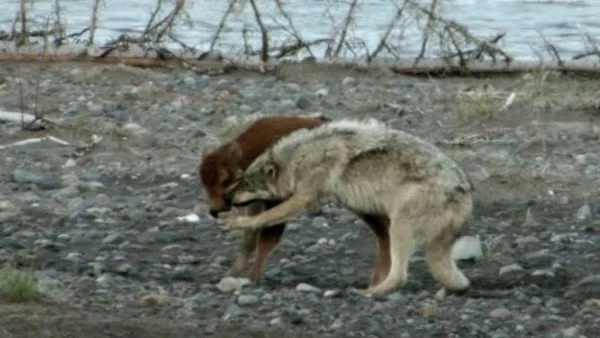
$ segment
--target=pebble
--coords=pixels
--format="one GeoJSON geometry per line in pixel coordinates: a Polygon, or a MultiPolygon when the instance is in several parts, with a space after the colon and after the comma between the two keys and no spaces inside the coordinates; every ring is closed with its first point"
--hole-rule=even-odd
{"type": "Polygon", "coordinates": [[[331,298],[336,297],[342,294],[340,290],[326,290],[323,295],[326,298],[331,298]]]}
{"type": "Polygon", "coordinates": [[[303,96],[296,101],[296,107],[300,109],[305,110],[309,109],[312,107],[312,103],[307,97],[303,96]]]}
{"type": "Polygon", "coordinates": [[[600,274],[595,275],[590,275],[582,279],[570,287],[564,294],[565,298],[581,300],[600,297],[600,274]]]}
{"type": "Polygon", "coordinates": [[[250,280],[246,278],[225,277],[217,284],[217,288],[222,292],[227,293],[233,292],[233,291],[242,289],[242,288],[251,284],[250,280]]]}
{"type": "Polygon", "coordinates": [[[227,320],[235,318],[238,318],[246,315],[246,311],[245,311],[239,306],[236,304],[233,303],[229,304],[223,316],[223,320],[227,320]]]}
{"type": "Polygon", "coordinates": [[[576,216],[577,220],[582,221],[587,219],[591,217],[591,209],[589,205],[587,204],[579,208],[576,214],[576,216]]]}
{"type": "Polygon", "coordinates": [[[551,253],[549,249],[543,249],[538,251],[532,252],[525,254],[523,258],[523,262],[527,267],[534,268],[542,268],[551,266],[556,259],[555,255],[551,253]]]}
{"type": "Polygon", "coordinates": [[[502,307],[503,308],[498,308],[490,311],[487,315],[491,318],[501,319],[505,319],[513,315],[511,311],[507,309],[502,307]]]}
{"type": "Polygon", "coordinates": [[[259,302],[259,298],[257,296],[253,295],[240,295],[237,300],[239,305],[246,306],[257,304],[259,302]]]}
{"type": "Polygon", "coordinates": [[[128,263],[121,263],[116,269],[116,271],[117,273],[125,275],[130,273],[133,269],[132,265],[128,263]]]}
{"type": "Polygon", "coordinates": [[[168,296],[155,293],[151,293],[149,294],[144,295],[140,298],[139,302],[142,307],[154,307],[167,305],[170,301],[170,299],[168,296]]]}
{"type": "Polygon", "coordinates": [[[32,183],[46,189],[57,189],[62,186],[62,182],[61,178],[57,175],[51,174],[45,174],[41,175],[32,173],[28,171],[21,169],[15,169],[13,172],[13,180],[18,183],[32,183]]]}
{"type": "Polygon", "coordinates": [[[67,254],[66,258],[68,261],[75,262],[80,262],[84,260],[83,256],[80,253],[76,252],[72,252],[68,254],[67,254]]]}
{"type": "Polygon", "coordinates": [[[174,268],[172,272],[172,276],[174,280],[189,281],[193,280],[193,270],[187,265],[179,265],[174,268]]]}
{"type": "Polygon", "coordinates": [[[15,209],[15,206],[10,201],[6,200],[0,200],[0,211],[10,210],[15,209]]]}
{"type": "Polygon", "coordinates": [[[578,337],[579,329],[578,327],[574,326],[572,327],[566,328],[562,330],[562,336],[566,338],[577,337],[578,337]]]}
{"type": "Polygon", "coordinates": [[[540,242],[540,241],[537,237],[533,236],[523,236],[525,237],[520,237],[515,240],[515,243],[519,246],[526,246],[530,244],[536,244],[540,242]]]}
{"type": "Polygon", "coordinates": [[[318,90],[317,89],[316,93],[315,93],[317,97],[321,99],[325,97],[329,94],[329,90],[326,88],[322,88],[318,90]]]}
{"type": "Polygon", "coordinates": [[[458,239],[454,244],[452,250],[451,255],[454,260],[462,260],[475,259],[483,257],[482,244],[479,236],[463,236],[458,239]]]}
{"type": "Polygon", "coordinates": [[[178,263],[183,264],[190,264],[197,263],[201,260],[199,258],[192,255],[181,255],[177,257],[177,259],[178,263]]]}
{"type": "Polygon", "coordinates": [[[115,244],[123,239],[122,235],[118,233],[114,233],[114,234],[109,235],[102,240],[102,243],[105,244],[115,244]]]}
{"type": "Polygon", "coordinates": [[[342,85],[347,86],[352,86],[356,84],[357,83],[357,79],[353,77],[345,77],[342,81],[342,85]]]}
{"type": "Polygon", "coordinates": [[[96,278],[96,282],[99,286],[104,287],[108,287],[112,282],[113,278],[111,274],[107,273],[103,273],[98,277],[96,278]]]}
{"type": "Polygon", "coordinates": [[[284,88],[291,92],[295,93],[301,91],[301,86],[295,83],[286,83],[284,88]]]}
{"type": "Polygon", "coordinates": [[[513,275],[516,273],[522,273],[524,270],[522,266],[521,265],[514,263],[516,264],[512,264],[504,266],[499,269],[499,275],[501,276],[506,275],[508,274],[513,275]]]}
{"type": "Polygon", "coordinates": [[[269,321],[269,325],[272,326],[282,326],[282,321],[281,317],[278,317],[274,318],[269,321]]]}
{"type": "Polygon", "coordinates": [[[301,292],[310,293],[321,294],[322,292],[322,290],[309,284],[303,283],[299,283],[296,287],[296,291],[301,292]]]}

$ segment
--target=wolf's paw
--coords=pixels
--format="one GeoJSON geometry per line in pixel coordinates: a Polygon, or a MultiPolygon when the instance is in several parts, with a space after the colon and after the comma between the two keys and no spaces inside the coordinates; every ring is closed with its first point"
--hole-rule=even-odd
{"type": "Polygon", "coordinates": [[[373,293],[371,289],[361,289],[351,288],[350,291],[351,292],[360,296],[371,298],[373,295],[373,293]]]}
{"type": "Polygon", "coordinates": [[[227,213],[225,214],[221,214],[217,220],[217,225],[221,227],[222,229],[227,231],[237,229],[241,229],[248,228],[252,220],[252,216],[243,216],[236,214],[227,213]]]}

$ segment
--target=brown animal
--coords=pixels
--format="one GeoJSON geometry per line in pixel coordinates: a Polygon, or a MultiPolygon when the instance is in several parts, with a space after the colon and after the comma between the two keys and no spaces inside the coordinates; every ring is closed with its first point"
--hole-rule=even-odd
{"type": "MultiPolygon", "coordinates": [[[[234,139],[207,153],[203,154],[199,170],[201,181],[208,198],[209,212],[212,217],[217,218],[220,212],[229,211],[232,203],[226,194],[231,185],[235,183],[241,173],[261,154],[270,146],[282,137],[296,130],[305,128],[310,129],[318,126],[329,120],[325,117],[315,118],[279,115],[259,118],[248,126],[246,130],[234,139]]],[[[242,244],[237,257],[229,273],[236,277],[240,276],[245,269],[251,254],[255,252],[255,260],[248,278],[256,285],[264,272],[266,261],[270,253],[279,243],[285,229],[285,224],[283,222],[272,227],[261,229],[249,229],[244,231],[242,244]]],[[[259,201],[248,206],[244,212],[248,215],[254,215],[277,205],[278,201],[259,201]]],[[[196,208],[197,215],[203,212],[200,203],[196,208]]]]}

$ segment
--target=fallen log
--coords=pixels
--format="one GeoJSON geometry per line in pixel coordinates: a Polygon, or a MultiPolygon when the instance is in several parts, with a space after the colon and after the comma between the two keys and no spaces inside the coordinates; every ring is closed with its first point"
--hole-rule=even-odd
{"type": "MultiPolygon", "coordinates": [[[[421,77],[457,77],[470,76],[479,77],[517,75],[537,71],[553,71],[571,75],[584,76],[600,76],[600,63],[582,60],[563,60],[562,64],[551,63],[544,63],[537,61],[514,61],[509,64],[499,63],[492,64],[488,61],[470,61],[467,66],[462,66],[456,62],[449,62],[440,59],[422,60],[416,65],[409,59],[403,61],[391,60],[376,60],[369,63],[353,60],[328,60],[315,62],[315,67],[340,67],[340,69],[354,69],[358,71],[368,71],[372,69],[386,69],[396,74],[421,77]]],[[[284,67],[292,67],[304,64],[301,60],[297,62],[273,60],[266,64],[246,59],[224,58],[220,61],[213,58],[206,60],[195,57],[163,56],[131,56],[119,55],[99,57],[94,55],[70,54],[41,54],[9,52],[11,53],[0,53],[0,62],[34,62],[41,63],[64,62],[78,62],[102,64],[122,64],[135,67],[164,68],[182,68],[191,69],[198,73],[217,75],[233,70],[241,70],[265,73],[270,73],[284,67]]]]}

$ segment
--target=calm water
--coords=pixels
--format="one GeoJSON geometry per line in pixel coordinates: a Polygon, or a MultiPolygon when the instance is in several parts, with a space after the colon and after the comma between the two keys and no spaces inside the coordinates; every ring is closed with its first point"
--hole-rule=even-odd
{"type": "MultiPolygon", "coordinates": [[[[558,47],[564,59],[584,50],[584,35],[588,33],[600,41],[600,1],[596,0],[553,0],[443,0],[442,15],[464,24],[479,37],[488,37],[502,31],[508,32],[501,46],[508,52],[521,59],[537,59],[535,52],[541,50],[542,42],[541,33],[558,47]]],[[[336,25],[341,23],[348,8],[349,0],[283,0],[286,10],[304,39],[309,40],[328,37],[336,25]]],[[[123,33],[136,34],[143,29],[157,0],[105,0],[100,12],[97,41],[104,42],[123,33]]],[[[206,49],[228,4],[227,0],[189,0],[186,6],[191,25],[182,22],[176,30],[177,36],[187,44],[201,49],[206,49]]],[[[392,0],[359,0],[360,5],[353,27],[353,36],[364,41],[369,50],[373,50],[391,19],[395,14],[395,6],[392,0]]],[[[242,50],[242,29],[247,26],[256,31],[250,4],[230,15],[219,49],[229,53],[242,50]]],[[[62,15],[69,33],[79,31],[89,24],[93,0],[61,0],[62,15]]],[[[258,0],[266,24],[270,27],[272,45],[282,44],[289,35],[276,24],[287,22],[278,12],[273,0],[258,0]]],[[[407,24],[400,39],[400,29],[395,29],[393,39],[401,48],[401,56],[414,57],[419,49],[421,36],[416,22],[407,24]]],[[[0,0],[0,29],[8,30],[19,7],[19,0],[0,0]]],[[[52,0],[35,0],[30,14],[39,25],[44,22],[53,5],[52,0]]],[[[254,47],[259,46],[259,36],[256,32],[249,34],[249,39],[254,47]]],[[[318,56],[323,55],[323,48],[314,47],[313,51],[318,56]]],[[[171,8],[170,3],[162,7],[171,8]]]]}

